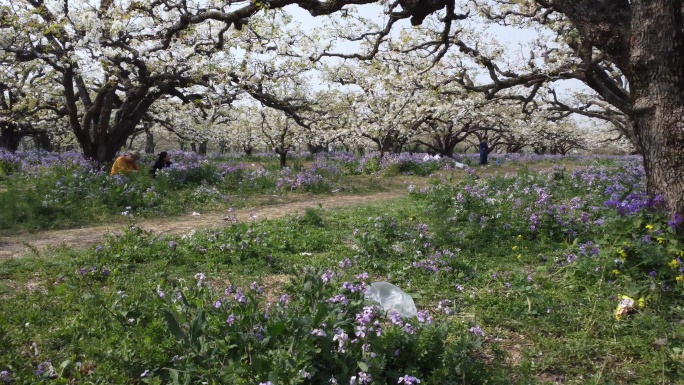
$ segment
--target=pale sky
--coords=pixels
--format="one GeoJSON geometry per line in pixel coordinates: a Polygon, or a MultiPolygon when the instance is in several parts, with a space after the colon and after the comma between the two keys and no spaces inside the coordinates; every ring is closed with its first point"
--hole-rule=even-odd
{"type": "MultiPolygon", "coordinates": [[[[538,33],[530,29],[525,29],[509,26],[492,25],[487,27],[487,32],[492,35],[507,49],[508,54],[519,56],[521,52],[525,53],[529,52],[529,48],[524,47],[538,37],[538,33]]],[[[314,17],[297,6],[291,5],[284,9],[292,15],[294,20],[300,23],[305,30],[310,28],[321,27],[328,19],[325,17],[314,17]]],[[[355,6],[359,15],[375,20],[378,24],[383,25],[386,17],[383,13],[383,6],[376,4],[363,5],[355,6]]],[[[569,80],[554,83],[558,93],[570,92],[585,89],[586,91],[586,86],[582,82],[575,80],[569,80]]],[[[338,45],[339,50],[336,52],[347,53],[358,52],[358,47],[355,43],[347,42],[338,45]]],[[[393,28],[394,34],[404,28],[412,28],[408,19],[397,21],[393,28]]],[[[478,79],[484,82],[490,81],[489,77],[487,76],[478,79]]]]}

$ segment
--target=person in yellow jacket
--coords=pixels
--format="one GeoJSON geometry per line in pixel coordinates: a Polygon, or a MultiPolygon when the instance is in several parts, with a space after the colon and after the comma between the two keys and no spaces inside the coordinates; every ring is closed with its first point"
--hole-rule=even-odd
{"type": "Polygon", "coordinates": [[[110,174],[112,176],[119,173],[126,174],[132,171],[138,171],[139,169],[136,162],[141,157],[139,151],[127,151],[121,156],[116,159],[112,167],[110,174]]]}

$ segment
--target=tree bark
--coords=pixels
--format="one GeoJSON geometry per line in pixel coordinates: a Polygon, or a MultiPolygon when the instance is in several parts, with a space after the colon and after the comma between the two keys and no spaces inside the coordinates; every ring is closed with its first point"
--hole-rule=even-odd
{"type": "Polygon", "coordinates": [[[632,44],[630,56],[630,65],[632,76],[630,82],[634,103],[633,119],[635,123],[635,130],[641,144],[643,160],[647,181],[647,192],[653,197],[660,195],[665,198],[666,208],[671,214],[684,212],[684,42],[682,30],[682,3],[677,0],[632,1],[632,44]]]}
{"type": "Polygon", "coordinates": [[[89,91],[83,86],[74,88],[74,84],[78,84],[83,81],[76,76],[73,69],[69,68],[64,71],[62,79],[70,126],[76,137],[85,157],[94,161],[101,165],[105,164],[113,159],[118,151],[126,144],[126,140],[134,133],[137,125],[152,104],[160,95],[148,93],[148,88],[143,86],[128,91],[123,102],[118,99],[115,88],[108,85],[101,86],[92,101],[89,95],[89,91]],[[112,122],[112,115],[116,103],[118,108],[112,122]],[[79,103],[83,106],[81,111],[79,107],[79,103]]]}
{"type": "Polygon", "coordinates": [[[287,150],[277,149],[274,151],[279,155],[280,167],[282,169],[286,167],[287,166],[286,159],[288,151],[287,150]]]}
{"type": "Polygon", "coordinates": [[[146,141],[145,149],[145,153],[150,154],[154,154],[155,150],[155,145],[154,136],[150,129],[146,125],[145,129],[146,141]]]}
{"type": "Polygon", "coordinates": [[[32,135],[34,143],[36,148],[48,151],[53,151],[54,149],[53,143],[49,135],[45,132],[37,132],[32,135]]]}
{"type": "Polygon", "coordinates": [[[17,152],[22,136],[17,129],[16,125],[12,124],[3,124],[0,128],[0,148],[4,148],[11,152],[17,152]]]}
{"type": "Polygon", "coordinates": [[[307,149],[312,155],[322,153],[326,151],[328,147],[324,144],[314,143],[307,143],[307,149]]]}
{"type": "Polygon", "coordinates": [[[242,148],[244,152],[247,157],[252,156],[253,152],[254,152],[254,148],[251,146],[243,145],[242,148]]]}
{"type": "Polygon", "coordinates": [[[647,191],[651,197],[662,196],[665,200],[665,209],[671,214],[684,214],[684,98],[684,41],[682,29],[682,0],[556,0],[554,6],[568,17],[577,28],[589,52],[594,47],[607,54],[611,62],[619,68],[629,83],[629,94],[625,97],[609,82],[605,80],[605,74],[590,67],[586,74],[585,82],[608,102],[626,114],[632,123],[628,137],[635,138],[642,156],[646,175],[647,191]]]}
{"type": "Polygon", "coordinates": [[[206,155],[208,146],[208,140],[203,140],[203,141],[199,143],[198,150],[198,154],[203,156],[206,155]]]}

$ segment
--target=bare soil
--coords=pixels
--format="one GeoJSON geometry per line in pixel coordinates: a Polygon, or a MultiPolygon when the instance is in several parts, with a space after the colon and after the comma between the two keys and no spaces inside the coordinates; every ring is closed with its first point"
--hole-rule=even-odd
{"type": "MultiPolygon", "coordinates": [[[[259,220],[280,218],[298,212],[303,212],[308,208],[316,208],[320,205],[325,209],[343,208],[355,205],[374,203],[385,200],[407,196],[408,192],[407,187],[412,184],[419,188],[425,185],[429,178],[414,176],[401,176],[393,178],[384,178],[373,180],[369,183],[383,186],[388,191],[364,195],[343,195],[319,196],[308,194],[293,194],[286,196],[271,196],[263,197],[257,206],[236,210],[234,214],[239,221],[259,220]]],[[[127,226],[125,222],[118,221],[107,225],[99,225],[73,229],[47,231],[35,233],[0,236],[0,259],[24,256],[32,253],[39,254],[45,250],[61,247],[82,249],[101,243],[105,235],[120,232],[127,226]]],[[[187,233],[193,230],[225,227],[227,211],[203,213],[186,215],[178,217],[139,221],[134,219],[130,223],[159,235],[175,235],[187,233]]],[[[503,167],[479,169],[478,173],[485,175],[497,174],[501,175],[517,171],[518,167],[503,167]]],[[[549,166],[538,166],[530,169],[539,172],[548,172],[554,168],[549,166]]],[[[451,174],[455,176],[464,174],[463,170],[454,170],[451,174]]],[[[576,166],[569,166],[570,169],[584,168],[576,166]]]]}
{"type": "MultiPolygon", "coordinates": [[[[0,258],[18,257],[58,247],[85,248],[102,243],[104,235],[121,232],[125,224],[116,223],[111,224],[72,229],[48,231],[31,234],[22,234],[10,236],[0,237],[0,258]]],[[[238,221],[260,220],[280,218],[298,212],[302,213],[308,208],[316,208],[320,206],[324,209],[331,209],[371,203],[406,196],[408,190],[404,189],[358,196],[348,195],[317,196],[309,195],[296,195],[278,198],[266,206],[253,207],[235,210],[234,214],[238,221]]],[[[159,235],[177,235],[200,229],[217,228],[224,226],[228,222],[224,219],[228,214],[227,210],[218,212],[200,213],[200,215],[186,215],[178,217],[139,221],[133,220],[132,224],[159,235]]]]}

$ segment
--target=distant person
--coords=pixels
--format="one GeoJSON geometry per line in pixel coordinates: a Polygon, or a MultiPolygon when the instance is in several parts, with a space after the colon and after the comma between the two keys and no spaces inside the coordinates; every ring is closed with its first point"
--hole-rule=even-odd
{"type": "Polygon", "coordinates": [[[150,170],[150,173],[152,177],[156,177],[156,175],[157,171],[166,168],[171,167],[172,163],[170,160],[170,155],[165,151],[162,152],[158,154],[158,158],[150,170]]]}
{"type": "Polygon", "coordinates": [[[127,151],[121,156],[116,159],[113,165],[111,170],[110,175],[121,174],[127,174],[131,172],[139,170],[138,166],[136,162],[140,159],[141,155],[138,151],[127,151]]]}
{"type": "Polygon", "coordinates": [[[482,140],[479,144],[479,150],[480,160],[479,164],[482,165],[487,165],[488,150],[488,145],[485,138],[485,140],[482,140]]]}

